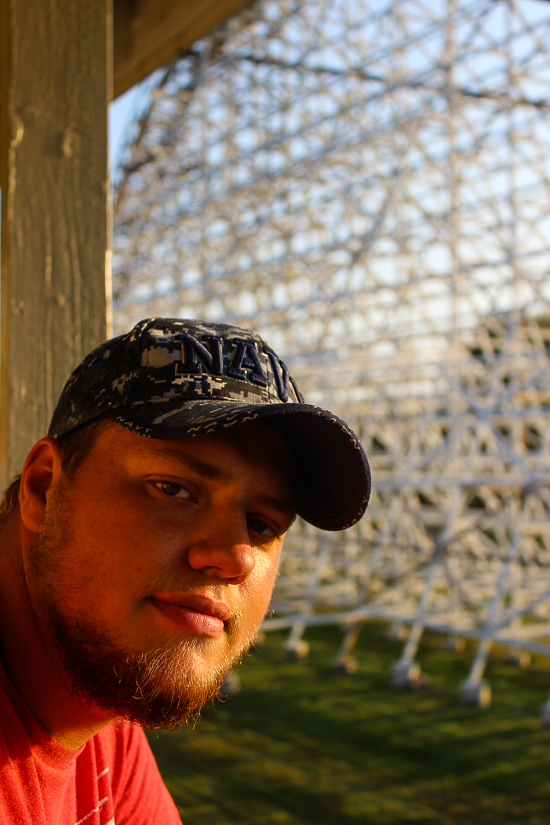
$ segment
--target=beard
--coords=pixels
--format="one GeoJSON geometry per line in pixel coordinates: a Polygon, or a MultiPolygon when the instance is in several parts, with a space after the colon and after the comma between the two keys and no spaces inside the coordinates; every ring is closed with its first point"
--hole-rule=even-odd
{"type": "Polygon", "coordinates": [[[176,640],[164,647],[133,653],[125,649],[123,641],[89,618],[70,616],[60,597],[60,582],[67,586],[63,562],[67,557],[70,538],[61,491],[56,491],[29,557],[29,572],[34,584],[36,619],[40,633],[59,659],[68,680],[71,694],[79,699],[84,706],[110,712],[115,717],[129,720],[147,729],[178,728],[190,718],[196,718],[205,704],[217,696],[226,676],[241,660],[244,654],[257,638],[257,629],[244,640],[239,639],[240,618],[238,614],[226,622],[227,650],[220,660],[207,668],[204,659],[213,640],[202,636],[176,640]]]}
{"type": "Polygon", "coordinates": [[[71,694],[78,697],[84,705],[99,707],[119,718],[127,719],[147,729],[177,728],[190,718],[196,718],[204,705],[216,697],[226,676],[240,661],[254,640],[248,641],[235,653],[205,670],[201,655],[201,639],[179,640],[164,648],[148,650],[138,654],[127,652],[117,640],[90,622],[84,622],[67,617],[56,607],[50,605],[47,625],[57,653],[70,682],[71,694]]]}

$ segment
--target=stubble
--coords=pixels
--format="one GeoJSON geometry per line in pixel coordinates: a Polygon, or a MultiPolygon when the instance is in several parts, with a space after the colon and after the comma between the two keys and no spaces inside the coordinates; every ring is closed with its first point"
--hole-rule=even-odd
{"type": "Polygon", "coordinates": [[[205,665],[213,640],[206,637],[178,637],[162,648],[147,649],[137,653],[128,651],[119,635],[99,623],[91,616],[70,614],[61,596],[67,586],[65,564],[71,540],[66,513],[66,486],[62,483],[50,502],[42,527],[31,549],[27,574],[31,580],[34,599],[34,614],[41,635],[59,661],[66,675],[70,692],[86,706],[99,708],[112,713],[113,717],[127,719],[148,729],[180,727],[187,719],[197,716],[204,705],[216,697],[227,674],[237,665],[256,638],[256,632],[240,640],[241,617],[236,615],[226,625],[227,642],[224,655],[219,655],[215,664],[205,665]]]}

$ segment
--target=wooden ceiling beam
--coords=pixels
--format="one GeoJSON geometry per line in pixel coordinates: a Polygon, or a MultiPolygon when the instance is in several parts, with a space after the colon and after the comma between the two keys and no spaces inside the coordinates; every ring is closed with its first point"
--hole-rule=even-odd
{"type": "Polygon", "coordinates": [[[189,48],[193,42],[210,32],[216,26],[224,22],[236,11],[249,4],[251,0],[114,0],[114,97],[120,95],[149,74],[189,48]]]}

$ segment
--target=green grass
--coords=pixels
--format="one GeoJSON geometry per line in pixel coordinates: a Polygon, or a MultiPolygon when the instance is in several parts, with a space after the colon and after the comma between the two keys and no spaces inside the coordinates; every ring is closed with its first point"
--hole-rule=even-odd
{"type": "Polygon", "coordinates": [[[197,726],[175,733],[151,734],[150,740],[164,778],[187,825],[381,825],[401,823],[547,825],[550,820],[550,732],[539,730],[538,709],[550,691],[550,661],[540,658],[527,671],[501,664],[496,654],[486,672],[493,689],[493,706],[489,711],[467,710],[457,707],[457,683],[467,675],[473,648],[460,655],[439,650],[439,637],[425,638],[419,659],[432,684],[413,692],[398,692],[389,688],[389,664],[399,656],[401,644],[386,641],[382,625],[365,626],[355,653],[360,670],[352,676],[336,677],[329,670],[341,637],[337,628],[311,629],[306,636],[312,648],[308,661],[291,663],[282,658],[283,634],[268,634],[265,645],[251,654],[240,669],[242,692],[204,711],[197,726]]]}

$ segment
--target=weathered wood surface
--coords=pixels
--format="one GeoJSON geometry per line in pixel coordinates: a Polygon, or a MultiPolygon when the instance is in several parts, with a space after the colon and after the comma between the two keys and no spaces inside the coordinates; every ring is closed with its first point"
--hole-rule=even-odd
{"type": "Polygon", "coordinates": [[[114,0],[114,97],[118,96],[159,67],[164,65],[177,55],[189,48],[194,41],[209,33],[211,29],[227,20],[235,12],[249,4],[252,0],[114,0]]]}
{"type": "Polygon", "coordinates": [[[112,23],[109,0],[95,0],[91,3],[68,0],[0,0],[1,101],[0,180],[2,189],[1,290],[1,357],[0,468],[3,484],[19,471],[29,446],[46,432],[55,401],[69,373],[87,351],[106,337],[106,256],[108,248],[107,148],[107,103],[112,91],[112,23]]]}

